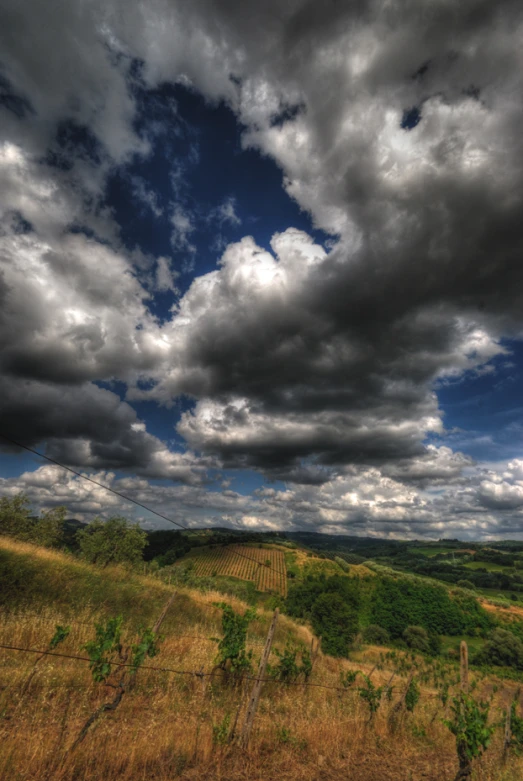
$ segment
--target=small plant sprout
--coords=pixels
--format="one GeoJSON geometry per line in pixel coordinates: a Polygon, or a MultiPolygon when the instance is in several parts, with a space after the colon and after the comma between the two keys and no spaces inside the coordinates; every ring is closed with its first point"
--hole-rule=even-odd
{"type": "Polygon", "coordinates": [[[94,681],[99,683],[106,682],[112,671],[113,664],[122,659],[122,653],[121,634],[123,619],[121,615],[117,617],[109,619],[105,625],[96,623],[95,628],[96,635],[95,639],[85,644],[84,648],[87,652],[90,659],[90,667],[94,681]]]}
{"type": "Polygon", "coordinates": [[[418,685],[413,677],[410,682],[405,695],[405,706],[408,712],[412,712],[416,706],[420,698],[420,690],[418,685]]]}
{"type": "Polygon", "coordinates": [[[132,653],[131,664],[132,662],[132,672],[136,673],[139,668],[144,662],[147,657],[154,658],[159,652],[159,639],[154,631],[146,628],[142,630],[140,639],[137,644],[133,645],[131,649],[132,653]]]}
{"type": "Polygon", "coordinates": [[[212,727],[212,735],[213,745],[223,746],[227,744],[228,742],[230,723],[230,714],[226,714],[223,718],[222,721],[212,727]]]}
{"type": "Polygon", "coordinates": [[[488,725],[489,704],[484,702],[477,702],[468,694],[461,692],[459,696],[452,699],[451,708],[451,718],[443,722],[456,738],[456,748],[458,756],[459,768],[455,781],[468,778],[472,771],[472,760],[480,757],[487,748],[497,724],[488,725]]]}
{"type": "Polygon", "coordinates": [[[383,687],[376,687],[371,680],[370,677],[362,673],[360,673],[364,679],[365,683],[365,687],[358,687],[358,692],[360,697],[365,700],[369,708],[369,721],[372,722],[380,706],[383,691],[383,687]]]}
{"type": "Polygon", "coordinates": [[[243,615],[236,613],[230,605],[222,602],[215,605],[222,609],[222,625],[223,637],[218,641],[218,654],[215,668],[230,672],[237,677],[252,671],[252,651],[247,652],[245,647],[248,627],[250,623],[256,616],[256,611],[252,608],[246,611],[243,615]]]}
{"type": "Polygon", "coordinates": [[[359,671],[348,670],[344,673],[340,671],[340,679],[341,685],[345,688],[350,688],[355,682],[359,671]]]}
{"type": "Polygon", "coordinates": [[[296,681],[302,674],[306,682],[310,675],[312,668],[310,653],[306,650],[302,648],[300,649],[289,644],[287,644],[283,652],[274,649],[274,653],[278,657],[279,661],[278,665],[270,667],[269,674],[277,680],[290,681],[296,681]],[[298,653],[300,653],[301,659],[301,665],[297,660],[298,653]]]}
{"type": "Polygon", "coordinates": [[[155,631],[151,629],[142,629],[137,643],[124,649],[121,641],[123,618],[119,616],[108,620],[106,624],[95,624],[95,639],[86,643],[84,647],[90,657],[90,668],[94,681],[110,687],[117,690],[113,700],[104,703],[91,714],[80,731],[70,750],[74,751],[84,739],[91,727],[100,717],[103,713],[116,710],[120,703],[130,683],[129,676],[134,676],[147,657],[154,657],[158,652],[158,645],[159,641],[155,631]],[[121,673],[110,681],[113,672],[113,668],[119,669],[121,673]]]}
{"type": "Polygon", "coordinates": [[[71,626],[67,626],[55,625],[55,632],[49,643],[50,650],[54,649],[64,641],[69,635],[71,630],[71,626]]]}

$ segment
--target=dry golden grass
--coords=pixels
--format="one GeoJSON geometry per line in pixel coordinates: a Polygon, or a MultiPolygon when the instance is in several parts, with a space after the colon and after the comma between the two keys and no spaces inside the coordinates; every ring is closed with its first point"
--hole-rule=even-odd
{"type": "Polygon", "coordinates": [[[504,618],[521,620],[523,617],[523,608],[515,605],[511,605],[506,607],[494,604],[487,599],[480,599],[479,601],[484,609],[490,612],[493,612],[504,618]]]}
{"type": "MultiPolygon", "coordinates": [[[[102,718],[74,754],[66,754],[87,717],[103,702],[113,698],[114,691],[92,681],[87,663],[48,656],[40,661],[25,693],[23,689],[33,668],[35,656],[0,649],[0,778],[12,781],[142,781],[217,779],[221,781],[342,781],[451,781],[456,771],[454,739],[441,721],[443,713],[429,686],[423,689],[423,698],[413,714],[404,714],[394,728],[388,724],[389,703],[385,703],[371,726],[365,704],[355,691],[340,692],[323,688],[265,684],[248,752],[218,744],[212,735],[228,715],[233,720],[242,692],[206,678],[205,689],[197,676],[141,670],[117,711],[102,718]]],[[[180,590],[162,630],[165,635],[160,654],[147,664],[186,671],[212,670],[217,645],[208,638],[220,636],[221,612],[212,605],[224,595],[180,590]]],[[[20,606],[18,612],[0,614],[0,644],[43,648],[53,634],[55,623],[66,623],[71,614],[66,598],[58,605],[50,604],[34,616],[30,605],[20,606]]],[[[381,648],[369,647],[354,661],[341,661],[319,654],[310,682],[338,687],[340,671],[358,668],[368,673],[380,660],[381,648]]],[[[512,757],[504,767],[501,763],[500,731],[476,771],[475,781],[520,781],[523,777],[523,760],[512,757]]],[[[95,634],[90,625],[94,618],[107,616],[106,605],[91,603],[87,610],[77,609],[71,634],[58,650],[65,653],[84,655],[80,647],[95,634]]],[[[313,637],[308,629],[281,615],[275,637],[275,646],[281,649],[289,639],[308,645],[313,637]]],[[[15,543],[10,552],[40,557],[41,566],[68,567],[71,579],[79,575],[75,567],[87,567],[59,554],[23,549],[15,543]]],[[[153,579],[133,577],[136,596],[142,603],[145,592],[165,600],[173,590],[153,579]]],[[[270,613],[261,611],[249,630],[249,644],[258,658],[271,617],[270,613]]],[[[372,679],[378,685],[390,679],[390,669],[375,669],[372,679]]],[[[499,706],[509,701],[511,690],[506,684],[496,697],[499,706]]],[[[123,571],[112,572],[114,588],[127,576],[123,571]]],[[[492,681],[480,681],[477,694],[487,693],[492,681]]],[[[247,607],[236,598],[226,598],[238,611],[247,607]]],[[[394,682],[401,692],[406,676],[397,676],[394,682]]],[[[130,628],[126,641],[133,640],[136,632],[130,628]]],[[[103,576],[89,568],[91,578],[103,576]]]]}

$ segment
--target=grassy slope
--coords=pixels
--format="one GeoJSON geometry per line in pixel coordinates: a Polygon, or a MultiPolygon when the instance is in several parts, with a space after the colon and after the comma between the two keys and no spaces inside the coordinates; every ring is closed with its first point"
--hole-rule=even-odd
{"type": "MultiPolygon", "coordinates": [[[[83,781],[201,779],[285,781],[333,779],[400,781],[404,779],[431,781],[451,780],[456,768],[452,738],[435,713],[438,707],[429,684],[423,687],[424,699],[414,715],[407,715],[393,732],[388,724],[385,711],[379,713],[374,728],[368,727],[366,706],[355,691],[341,694],[319,688],[264,686],[249,755],[213,744],[213,730],[236,711],[241,691],[208,682],[205,692],[197,677],[142,671],[116,713],[106,716],[88,737],[73,759],[58,770],[56,764],[90,713],[114,694],[93,683],[86,664],[48,656],[38,663],[37,672],[23,697],[21,693],[35,657],[0,649],[0,777],[16,781],[40,778],[83,781]]],[[[173,590],[157,580],[127,573],[119,568],[98,570],[68,556],[0,539],[0,643],[37,648],[46,645],[55,625],[73,617],[78,622],[122,612],[130,629],[144,623],[150,625],[173,590]]],[[[155,666],[187,670],[212,669],[217,645],[208,638],[220,636],[220,612],[211,604],[223,595],[177,589],[178,596],[162,629],[166,637],[159,656],[149,662],[155,666]]],[[[318,656],[311,679],[312,683],[337,686],[341,671],[357,668],[367,672],[378,663],[372,679],[378,684],[389,680],[392,668],[380,657],[385,650],[371,647],[357,654],[357,663],[318,656]]],[[[512,781],[523,776],[523,761],[513,758],[501,771],[499,735],[482,765],[477,781],[512,781]]],[[[274,645],[282,650],[288,640],[310,643],[310,631],[282,615],[278,623],[274,645]]],[[[272,614],[263,611],[250,628],[248,645],[258,659],[272,614]]],[[[81,654],[81,646],[94,635],[91,626],[77,623],[61,649],[64,653],[81,654]]],[[[488,695],[491,682],[481,680],[478,691],[488,695]]],[[[405,682],[405,671],[394,679],[400,691],[405,682]]],[[[510,683],[496,697],[510,698],[510,683]]],[[[239,600],[228,598],[236,609],[246,609],[239,600]]]]}

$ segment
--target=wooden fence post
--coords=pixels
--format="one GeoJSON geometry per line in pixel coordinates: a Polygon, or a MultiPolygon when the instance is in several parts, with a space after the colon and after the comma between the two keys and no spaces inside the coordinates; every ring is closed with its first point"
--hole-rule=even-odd
{"type": "Polygon", "coordinates": [[[468,649],[466,641],[461,641],[460,650],[460,686],[462,694],[467,695],[469,690],[468,669],[468,649]]]}
{"type": "Polygon", "coordinates": [[[176,596],[176,592],[175,591],[164,607],[162,611],[154,625],[152,631],[156,634],[158,633],[159,629],[165,618],[169,609],[171,606],[176,596]]]}
{"type": "Polygon", "coordinates": [[[321,646],[321,636],[317,640],[316,646],[314,649],[314,637],[311,641],[311,672],[313,668],[318,656],[321,646]]]}
{"type": "Polygon", "coordinates": [[[506,710],[505,729],[504,734],[503,757],[503,761],[506,761],[510,747],[511,743],[512,736],[511,729],[511,705],[509,704],[506,710]]]}
{"type": "Polygon", "coordinates": [[[265,645],[259,665],[257,676],[254,684],[252,690],[239,740],[240,746],[245,749],[247,748],[253,724],[257,709],[259,698],[268,661],[271,649],[277,621],[279,612],[276,608],[267,636],[265,645]]]}

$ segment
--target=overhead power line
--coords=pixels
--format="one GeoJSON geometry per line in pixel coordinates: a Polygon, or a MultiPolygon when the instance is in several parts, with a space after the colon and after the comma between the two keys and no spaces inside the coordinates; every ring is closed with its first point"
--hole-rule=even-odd
{"type": "MultiPolygon", "coordinates": [[[[186,531],[190,531],[189,527],[164,515],[134,499],[133,499],[110,487],[72,468],[67,466],[48,456],[38,451],[11,438],[0,432],[0,436],[9,443],[48,461],[53,464],[89,482],[110,492],[126,501],[131,503],[176,526],[186,531]]],[[[274,571],[279,575],[281,574],[273,567],[237,551],[235,551],[236,555],[253,562],[259,566],[263,566],[274,571]]]]}

